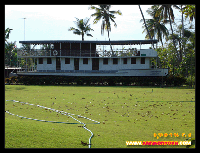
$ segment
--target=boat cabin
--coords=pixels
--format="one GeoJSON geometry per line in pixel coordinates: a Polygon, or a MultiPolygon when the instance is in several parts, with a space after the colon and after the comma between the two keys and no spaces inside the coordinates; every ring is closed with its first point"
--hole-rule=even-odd
{"type": "Polygon", "coordinates": [[[50,40],[44,41],[19,41],[24,47],[17,52],[18,64],[22,69],[17,72],[18,75],[47,75],[70,76],[166,76],[168,73],[168,69],[158,69],[156,65],[151,61],[156,61],[157,57],[157,52],[153,49],[142,49],[141,46],[147,44],[156,45],[157,40],[141,40],[101,41],[89,41],[67,40],[50,40]],[[140,45],[139,49],[131,47],[134,45],[140,45]],[[125,49],[127,45],[132,46],[125,49]]]}

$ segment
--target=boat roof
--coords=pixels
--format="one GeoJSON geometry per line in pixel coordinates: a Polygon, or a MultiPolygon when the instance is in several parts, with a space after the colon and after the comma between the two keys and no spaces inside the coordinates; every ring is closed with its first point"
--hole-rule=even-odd
{"type": "Polygon", "coordinates": [[[156,43],[159,41],[157,40],[115,40],[107,41],[109,40],[105,41],[97,40],[96,41],[90,40],[85,41],[75,40],[32,40],[34,41],[30,40],[32,41],[19,41],[19,43],[26,44],[48,44],[53,43],[51,44],[58,43],[93,43],[97,45],[111,45],[109,44],[114,45],[132,45],[149,44],[156,43]]]}

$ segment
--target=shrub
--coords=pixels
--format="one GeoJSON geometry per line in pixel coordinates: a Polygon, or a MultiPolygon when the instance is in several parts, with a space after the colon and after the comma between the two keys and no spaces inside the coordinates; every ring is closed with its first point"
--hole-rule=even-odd
{"type": "Polygon", "coordinates": [[[185,84],[186,80],[184,77],[180,76],[175,76],[174,79],[174,86],[180,86],[184,84],[185,84]]]}
{"type": "MultiPolygon", "coordinates": [[[[162,78],[163,80],[163,84],[171,85],[174,84],[174,86],[179,86],[185,83],[186,79],[184,77],[178,76],[174,76],[170,75],[167,77],[131,77],[125,76],[127,77],[120,76],[116,77],[110,76],[90,76],[92,77],[86,76],[88,77],[80,76],[81,77],[75,76],[22,76],[7,78],[5,79],[5,83],[20,83],[26,85],[44,85],[42,84],[49,85],[69,84],[71,84],[84,85],[84,84],[89,85],[97,85],[102,84],[107,85],[107,83],[111,86],[116,85],[120,85],[120,81],[123,85],[127,85],[146,86],[153,86],[157,85],[158,86],[162,84],[162,78]]],[[[187,83],[189,83],[190,78],[189,78],[187,83]]]]}
{"type": "Polygon", "coordinates": [[[195,76],[192,76],[192,79],[190,74],[189,76],[185,78],[186,80],[186,85],[192,85],[190,84],[194,85],[195,83],[195,76]]]}

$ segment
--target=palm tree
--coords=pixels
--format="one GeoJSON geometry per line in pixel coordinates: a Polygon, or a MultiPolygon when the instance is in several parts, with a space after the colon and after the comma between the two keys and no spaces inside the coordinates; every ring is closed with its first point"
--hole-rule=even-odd
{"type": "Polygon", "coordinates": [[[168,22],[167,21],[167,18],[169,18],[170,25],[172,33],[173,39],[173,43],[176,51],[177,53],[177,49],[176,47],[174,35],[173,33],[172,22],[174,22],[174,16],[172,6],[176,8],[181,9],[176,5],[160,5],[157,12],[155,16],[157,17],[160,16],[160,20],[163,20],[164,18],[164,23],[168,22]]]}
{"type": "Polygon", "coordinates": [[[104,34],[104,30],[107,30],[108,34],[109,41],[110,40],[109,36],[109,32],[111,32],[111,21],[113,22],[115,27],[117,27],[117,25],[114,19],[116,18],[114,14],[122,15],[121,11],[120,10],[116,11],[110,11],[110,9],[111,5],[99,5],[99,7],[92,6],[88,9],[92,9],[96,11],[95,13],[90,16],[95,17],[94,21],[93,22],[94,24],[98,23],[99,20],[102,19],[101,32],[102,36],[104,34]]]}
{"type": "Polygon", "coordinates": [[[9,34],[12,32],[10,31],[14,29],[7,28],[5,31],[5,41],[6,43],[8,38],[9,40],[9,34]]]}
{"type": "Polygon", "coordinates": [[[77,29],[73,27],[71,27],[67,30],[72,31],[73,31],[73,33],[78,35],[82,35],[82,41],[84,41],[84,34],[86,34],[88,36],[94,37],[92,35],[87,32],[94,31],[91,27],[90,29],[90,24],[88,24],[88,23],[90,19],[91,18],[87,18],[83,20],[84,19],[78,19],[77,17],[75,22],[78,28],[77,29]]]}
{"type": "MultiPolygon", "coordinates": [[[[145,28],[143,31],[143,33],[148,30],[149,30],[149,33],[152,38],[155,37],[154,34],[154,33],[157,34],[157,38],[159,42],[160,40],[163,47],[162,37],[165,37],[167,40],[169,34],[168,30],[165,26],[163,22],[161,21],[159,16],[157,17],[155,16],[157,11],[158,11],[158,6],[152,6],[151,8],[147,10],[147,13],[153,18],[151,19],[146,19],[146,23],[147,29],[145,28]]],[[[148,33],[145,38],[150,39],[148,33]]],[[[143,27],[144,29],[144,26],[143,27]]]]}
{"type": "Polygon", "coordinates": [[[195,5],[186,5],[183,9],[182,11],[181,9],[182,13],[184,13],[186,18],[189,17],[190,18],[190,22],[193,21],[194,18],[196,21],[195,10],[195,5]]]}

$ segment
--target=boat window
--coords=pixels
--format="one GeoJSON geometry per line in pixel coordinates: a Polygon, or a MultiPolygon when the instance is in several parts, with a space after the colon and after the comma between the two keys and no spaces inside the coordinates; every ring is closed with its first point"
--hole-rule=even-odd
{"type": "Polygon", "coordinates": [[[143,56],[141,59],[141,64],[145,64],[145,58],[143,56]]]}
{"type": "Polygon", "coordinates": [[[113,64],[118,64],[118,58],[113,58],[113,64]]]}
{"type": "Polygon", "coordinates": [[[104,58],[103,61],[104,66],[106,64],[108,64],[108,58],[104,58]]]}
{"type": "Polygon", "coordinates": [[[52,62],[51,58],[47,58],[47,64],[52,64],[52,62]]]}
{"type": "Polygon", "coordinates": [[[131,64],[136,64],[136,58],[131,58],[131,64]]]}
{"type": "Polygon", "coordinates": [[[39,64],[43,64],[43,58],[39,58],[39,64]]]}
{"type": "Polygon", "coordinates": [[[88,58],[83,58],[83,64],[88,64],[88,58]]]}
{"type": "Polygon", "coordinates": [[[123,64],[127,64],[127,58],[124,58],[123,60],[123,64]]]}
{"type": "Polygon", "coordinates": [[[65,64],[70,64],[70,58],[65,58],[65,64]]]}

